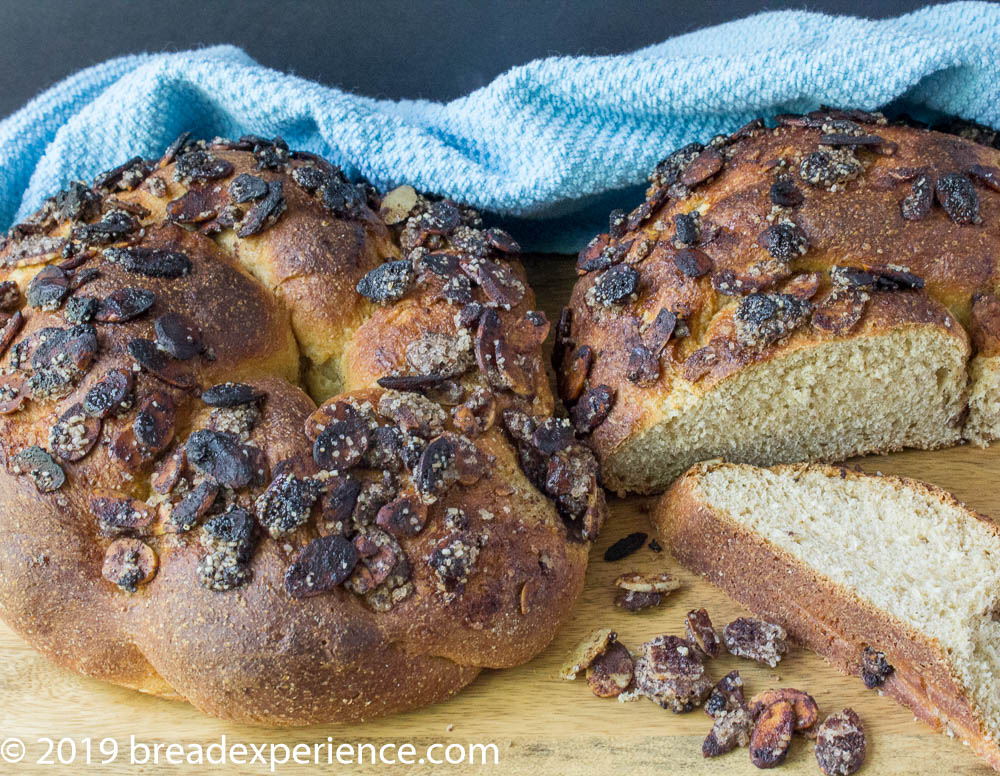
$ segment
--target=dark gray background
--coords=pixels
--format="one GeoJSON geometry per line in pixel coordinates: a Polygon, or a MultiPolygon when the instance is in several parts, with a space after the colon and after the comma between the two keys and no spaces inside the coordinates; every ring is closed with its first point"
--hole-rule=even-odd
{"type": "Polygon", "coordinates": [[[450,99],[485,84],[508,67],[547,55],[613,54],[654,43],[671,36],[766,9],[799,8],[883,18],[934,3],[915,0],[815,0],[803,1],[697,0],[686,2],[658,2],[654,0],[507,0],[462,2],[439,0],[356,0],[348,3],[319,0],[64,0],[0,0],[0,116],[7,116],[40,91],[78,69],[124,53],[179,50],[205,44],[232,43],[241,46],[260,63],[374,97],[450,99]]]}

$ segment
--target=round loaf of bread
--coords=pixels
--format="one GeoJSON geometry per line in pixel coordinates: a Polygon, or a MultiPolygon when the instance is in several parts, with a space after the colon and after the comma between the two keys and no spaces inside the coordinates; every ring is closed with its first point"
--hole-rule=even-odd
{"type": "Polygon", "coordinates": [[[718,457],[759,465],[808,460],[832,460],[907,447],[934,448],[967,441],[983,445],[1000,435],[1000,300],[996,297],[1000,256],[1000,152],[975,138],[891,123],[879,114],[824,109],[804,116],[781,116],[773,129],[756,120],[733,134],[684,147],[657,165],[645,201],[631,213],[613,212],[609,232],[596,237],[579,255],[579,278],[557,334],[556,356],[561,392],[581,433],[590,433],[608,486],[621,491],[656,492],[694,462],[718,457]]]}
{"type": "Polygon", "coordinates": [[[516,259],[517,244],[503,231],[484,229],[476,212],[402,187],[383,197],[314,155],[290,152],[281,139],[193,142],[182,136],[158,162],[139,158],[50,199],[33,218],[12,228],[0,252],[3,367],[0,383],[0,615],[30,643],[67,668],[142,691],[186,700],[210,714],[246,722],[285,725],[359,720],[428,704],[458,691],[484,667],[505,668],[528,660],[549,642],[582,588],[588,550],[606,512],[593,457],[566,420],[556,419],[539,348],[549,330],[516,259]]]}

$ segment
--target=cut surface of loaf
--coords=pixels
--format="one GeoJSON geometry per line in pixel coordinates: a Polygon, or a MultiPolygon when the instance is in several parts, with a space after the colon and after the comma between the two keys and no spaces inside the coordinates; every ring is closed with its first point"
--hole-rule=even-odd
{"type": "Polygon", "coordinates": [[[281,140],[193,141],[184,136],[159,161],[136,158],[87,185],[75,182],[0,244],[0,616],[32,645],[72,670],[151,693],[185,699],[208,713],[245,722],[284,725],[361,720],[427,704],[456,693],[484,667],[503,668],[528,660],[549,642],[582,588],[589,546],[606,514],[594,457],[565,421],[556,420],[539,347],[548,330],[506,232],[484,228],[476,212],[402,187],[383,196],[316,156],[290,151],[281,140]]]}
{"type": "Polygon", "coordinates": [[[554,357],[563,400],[580,408],[578,428],[592,436],[607,486],[618,491],[657,492],[694,462],[714,457],[757,464],[828,460],[907,447],[935,448],[967,441],[983,445],[1000,435],[1000,299],[996,298],[1000,252],[1000,150],[951,134],[889,123],[880,114],[826,110],[802,116],[783,116],[772,129],[757,121],[732,134],[681,148],[655,168],[645,202],[630,213],[613,212],[609,232],[596,237],[579,255],[579,279],[559,326],[554,357]]]}
{"type": "Polygon", "coordinates": [[[755,464],[809,460],[843,460],[859,451],[888,451],[908,447],[931,448],[961,442],[961,428],[955,421],[966,405],[966,348],[963,341],[940,327],[926,326],[797,349],[765,365],[752,365],[704,395],[688,393],[670,397],[681,405],[661,409],[662,418],[605,461],[604,473],[610,482],[636,481],[649,484],[648,490],[657,490],[675,478],[690,462],[722,456],[755,464]]]}
{"type": "Polygon", "coordinates": [[[784,626],[792,637],[821,654],[846,673],[865,673],[867,656],[881,654],[892,669],[878,678],[884,689],[936,729],[948,728],[996,768],[1000,768],[1000,622],[997,615],[1000,598],[1000,529],[990,520],[973,512],[939,489],[910,479],[870,475],[817,463],[759,468],[748,465],[707,462],[693,467],[662,496],[655,517],[661,536],[684,565],[702,574],[757,613],[784,626]]]}

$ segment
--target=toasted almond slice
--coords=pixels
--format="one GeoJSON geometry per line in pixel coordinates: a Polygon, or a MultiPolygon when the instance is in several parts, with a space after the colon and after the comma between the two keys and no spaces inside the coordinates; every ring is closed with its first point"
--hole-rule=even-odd
{"type": "Polygon", "coordinates": [[[615,605],[620,607],[630,612],[637,612],[657,606],[662,602],[663,595],[653,592],[639,592],[620,589],[614,600],[615,605]]]}
{"type": "Polygon", "coordinates": [[[752,717],[756,719],[770,706],[780,701],[787,701],[792,705],[795,716],[795,724],[794,729],[799,731],[811,728],[818,718],[818,707],[813,697],[807,693],[793,688],[767,689],[754,695],[749,702],[749,710],[752,717]]]}
{"type": "Polygon", "coordinates": [[[608,627],[595,630],[578,643],[561,669],[560,676],[564,679],[571,680],[575,679],[578,673],[587,668],[617,640],[617,633],[608,627]]]}
{"type": "Polygon", "coordinates": [[[25,381],[23,377],[17,374],[8,374],[0,376],[0,414],[10,414],[20,409],[23,405],[27,398],[25,391],[25,381]]]}
{"type": "Polygon", "coordinates": [[[791,743],[792,734],[796,719],[792,704],[786,700],[781,700],[765,708],[756,720],[750,742],[750,761],[758,768],[764,769],[776,767],[785,760],[791,743]]]}
{"type": "Polygon", "coordinates": [[[151,525],[156,517],[158,511],[145,502],[131,497],[126,494],[107,489],[98,488],[93,490],[89,502],[92,513],[98,518],[101,531],[108,536],[142,532],[151,525]]]}
{"type": "Polygon", "coordinates": [[[706,610],[702,608],[688,612],[685,623],[687,636],[690,643],[703,653],[705,657],[717,657],[722,651],[722,644],[714,628],[706,610]]]}
{"type": "Polygon", "coordinates": [[[586,671],[586,675],[588,684],[595,695],[602,698],[616,697],[626,690],[632,682],[634,674],[634,662],[627,648],[619,642],[612,643],[606,652],[598,657],[586,671]]]}
{"type": "Polygon", "coordinates": [[[618,577],[615,581],[616,586],[625,590],[637,592],[650,592],[665,593],[675,590],[680,586],[680,582],[677,578],[665,573],[651,574],[644,574],[640,572],[629,572],[618,577]]]}
{"type": "Polygon", "coordinates": [[[107,549],[102,569],[103,577],[126,592],[134,593],[140,585],[147,583],[156,573],[158,566],[158,560],[154,551],[141,540],[134,538],[120,538],[111,543],[107,549]]]}

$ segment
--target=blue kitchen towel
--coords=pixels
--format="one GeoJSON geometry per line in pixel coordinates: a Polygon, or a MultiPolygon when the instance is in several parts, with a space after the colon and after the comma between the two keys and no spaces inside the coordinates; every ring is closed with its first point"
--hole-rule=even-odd
{"type": "Polygon", "coordinates": [[[754,117],[809,110],[823,104],[874,109],[891,103],[918,115],[951,114],[1000,128],[1000,6],[984,2],[960,2],[928,7],[901,17],[879,21],[798,11],[771,12],[683,35],[627,55],[596,57],[551,57],[514,68],[469,95],[449,102],[373,100],[262,67],[236,47],[222,46],[187,52],[125,56],[84,70],[55,85],[0,124],[0,227],[26,217],[49,195],[74,179],[86,179],[137,154],[155,157],[184,129],[201,136],[280,135],[293,147],[318,153],[383,188],[405,182],[465,202],[504,218],[529,249],[571,251],[606,225],[607,210],[637,205],[640,185],[657,161],[679,145],[736,128],[754,117]]]}

